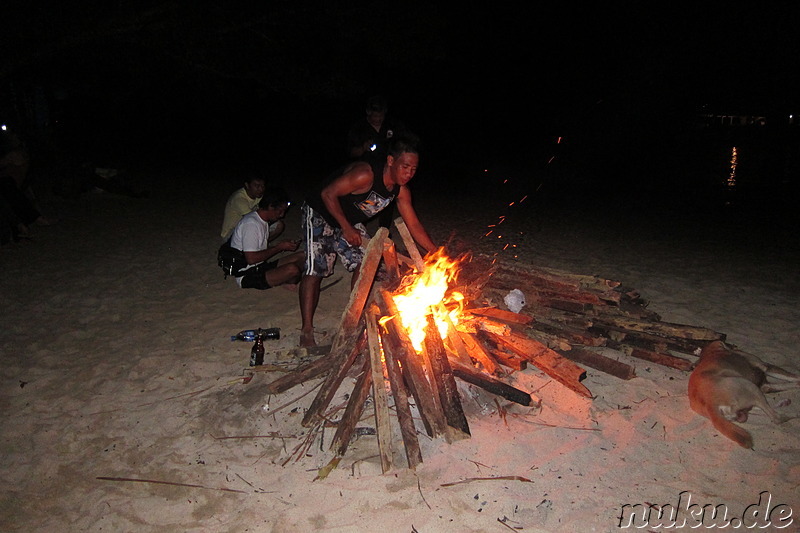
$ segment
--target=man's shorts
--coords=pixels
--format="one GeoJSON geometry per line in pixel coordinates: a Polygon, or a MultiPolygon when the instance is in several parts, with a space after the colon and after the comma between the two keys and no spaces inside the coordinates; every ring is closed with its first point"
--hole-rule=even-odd
{"type": "MultiPolygon", "coordinates": [[[[318,213],[304,203],[301,208],[302,216],[302,226],[306,251],[304,275],[327,277],[333,273],[337,256],[341,259],[344,266],[348,272],[353,272],[361,264],[365,250],[360,247],[350,245],[342,236],[341,228],[334,228],[318,213]]],[[[361,234],[365,242],[370,238],[363,224],[359,223],[354,226],[361,234]]]]}
{"type": "Polygon", "coordinates": [[[251,267],[248,270],[240,271],[243,275],[237,278],[237,283],[242,288],[252,288],[261,290],[265,290],[271,288],[265,277],[264,273],[277,267],[279,261],[275,260],[268,262],[263,262],[251,267]]]}

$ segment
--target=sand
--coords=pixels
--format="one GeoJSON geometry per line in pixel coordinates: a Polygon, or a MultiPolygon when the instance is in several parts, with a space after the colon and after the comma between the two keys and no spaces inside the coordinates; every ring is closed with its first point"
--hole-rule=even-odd
{"type": "MultiPolygon", "coordinates": [[[[280,327],[282,339],[267,342],[267,364],[291,365],[279,355],[299,343],[297,294],[280,288],[264,292],[238,289],[214,264],[224,201],[237,183],[235,177],[198,184],[190,171],[140,175],[154,190],[149,200],[92,191],[75,200],[45,198],[47,207],[61,219],[56,226],[35,229],[33,241],[0,249],[2,307],[0,417],[0,530],[4,531],[461,532],[616,531],[638,512],[633,524],[657,531],[657,518],[640,519],[649,505],[724,505],[728,520],[748,517],[784,531],[797,531],[800,506],[800,450],[797,419],[778,426],[756,411],[745,425],[755,436],[755,450],[745,450],[718,434],[707,420],[688,409],[687,373],[622,357],[636,366],[637,377],[625,382],[590,369],[584,383],[596,397],[584,399],[532,368],[513,375],[513,384],[542,398],[541,410],[512,404],[466,386],[460,388],[473,437],[451,444],[419,433],[424,462],[414,471],[406,468],[399,440],[395,440],[395,469],[382,475],[375,436],[361,435],[326,479],[314,479],[331,458],[331,428],[304,450],[302,416],[313,397],[317,379],[278,395],[266,396],[258,389],[281,372],[259,371],[246,385],[250,344],[229,341],[237,331],[257,327],[280,327]]],[[[500,195],[472,203],[432,195],[416,202],[435,240],[444,241],[452,231],[483,253],[498,253],[505,260],[603,276],[638,289],[665,321],[701,326],[725,333],[730,342],[772,363],[800,372],[797,356],[800,283],[796,272],[800,250],[790,228],[775,224],[769,232],[688,210],[656,211],[620,205],[591,210],[586,203],[510,213],[502,236],[482,237],[501,211],[500,195]]],[[[348,298],[349,281],[340,265],[323,294],[317,316],[320,344],[332,337],[348,298]]],[[[772,395],[771,401],[791,400],[782,413],[799,413],[800,390],[772,395]]],[[[295,209],[287,216],[288,236],[300,235],[295,209]]],[[[349,377],[331,404],[344,404],[349,377]]],[[[358,426],[375,427],[368,416],[358,426]]]]}

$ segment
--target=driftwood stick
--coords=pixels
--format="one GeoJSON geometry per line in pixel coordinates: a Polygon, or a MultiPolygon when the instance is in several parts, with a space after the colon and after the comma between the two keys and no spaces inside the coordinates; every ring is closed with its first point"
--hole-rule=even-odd
{"type": "Polygon", "coordinates": [[[396,345],[395,356],[400,363],[429,436],[433,438],[444,435],[446,424],[445,418],[438,404],[438,400],[426,375],[422,359],[417,353],[400,322],[399,313],[391,294],[381,288],[378,294],[380,304],[386,311],[386,316],[394,317],[386,323],[387,335],[396,345]]]}
{"type": "Polygon", "coordinates": [[[445,436],[449,443],[466,438],[470,436],[469,426],[464,413],[457,387],[453,374],[439,331],[432,314],[428,314],[424,350],[429,360],[432,375],[431,382],[435,382],[440,404],[448,426],[445,436]]]}
{"type": "Polygon", "coordinates": [[[402,373],[394,353],[396,349],[393,343],[386,338],[383,344],[386,371],[390,382],[395,407],[397,414],[409,468],[413,469],[422,462],[422,458],[413,417],[408,400],[408,394],[403,379],[402,373]]]}
{"type": "Polygon", "coordinates": [[[109,481],[132,482],[138,482],[156,484],[160,484],[193,488],[198,488],[237,493],[248,493],[246,491],[221,487],[212,487],[196,484],[191,484],[158,480],[134,478],[114,477],[99,476],[95,479],[109,481]]]}
{"type": "Polygon", "coordinates": [[[382,470],[384,474],[392,468],[392,449],[391,430],[387,396],[384,383],[385,383],[380,342],[377,323],[379,309],[373,304],[369,309],[366,315],[366,321],[371,380],[373,389],[374,408],[376,420],[376,427],[382,470]]]}
{"type": "Polygon", "coordinates": [[[339,422],[330,447],[335,450],[338,457],[344,456],[354,433],[356,425],[362,414],[372,381],[369,366],[370,364],[368,359],[366,359],[352,391],[350,398],[343,414],[339,422]]]}
{"type": "Polygon", "coordinates": [[[401,217],[397,217],[394,221],[395,226],[397,229],[410,256],[413,261],[416,268],[420,272],[424,270],[424,263],[418,248],[405,223],[401,217]]]}

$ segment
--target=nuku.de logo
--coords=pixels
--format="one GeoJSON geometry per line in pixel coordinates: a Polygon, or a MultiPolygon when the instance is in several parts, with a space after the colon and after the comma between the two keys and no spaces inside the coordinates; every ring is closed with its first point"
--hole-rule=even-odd
{"type": "Polygon", "coordinates": [[[739,517],[731,512],[725,504],[704,504],[692,503],[692,494],[688,491],[679,492],[677,506],[669,503],[659,506],[650,503],[640,504],[623,504],[620,510],[618,527],[622,529],[630,528],[637,529],[647,528],[676,529],[722,528],[763,530],[768,527],[780,529],[789,527],[793,522],[791,505],[773,502],[771,493],[763,490],[759,495],[758,502],[747,506],[739,517]]]}

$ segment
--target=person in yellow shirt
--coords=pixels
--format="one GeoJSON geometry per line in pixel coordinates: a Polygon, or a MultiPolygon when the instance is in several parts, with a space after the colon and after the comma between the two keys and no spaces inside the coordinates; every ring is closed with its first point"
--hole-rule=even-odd
{"type": "MultiPolygon", "coordinates": [[[[243,187],[233,192],[227,201],[224,212],[224,216],[220,235],[223,241],[227,241],[231,236],[238,222],[246,215],[250,213],[258,206],[265,189],[265,180],[261,177],[251,175],[245,181],[243,187]]],[[[274,238],[282,232],[285,226],[282,219],[270,225],[270,238],[274,238]]]]}

